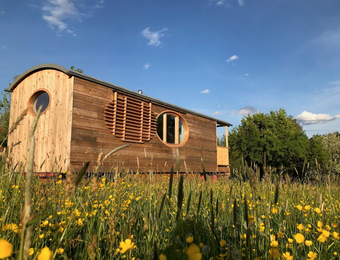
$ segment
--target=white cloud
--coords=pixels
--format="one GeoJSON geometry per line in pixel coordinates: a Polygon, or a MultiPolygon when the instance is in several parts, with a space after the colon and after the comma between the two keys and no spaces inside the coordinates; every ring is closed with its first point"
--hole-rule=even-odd
{"type": "Polygon", "coordinates": [[[76,36],[76,35],[73,30],[71,30],[67,29],[66,31],[67,33],[73,35],[71,36],[76,36]]]}
{"type": "Polygon", "coordinates": [[[243,0],[238,0],[239,5],[242,7],[245,3],[245,1],[243,0]]]}
{"type": "Polygon", "coordinates": [[[148,27],[141,32],[142,36],[144,36],[148,41],[149,39],[148,45],[157,46],[161,45],[161,43],[159,39],[165,35],[161,32],[163,32],[169,29],[165,28],[159,31],[153,32],[152,32],[148,29],[151,27],[148,27]]]}
{"type": "Polygon", "coordinates": [[[104,0],[99,0],[95,6],[95,8],[103,8],[104,2],[104,0]]]}
{"type": "Polygon", "coordinates": [[[150,66],[150,64],[148,63],[146,64],[144,64],[143,67],[145,70],[149,70],[148,69],[150,66]]]}
{"type": "MultiPolygon", "coordinates": [[[[104,4],[104,0],[95,0],[96,5],[91,5],[85,6],[87,5],[82,4],[75,0],[47,0],[44,1],[41,9],[43,14],[42,13],[42,18],[47,22],[50,27],[57,30],[59,37],[63,31],[64,32],[73,36],[77,36],[74,30],[69,29],[69,22],[75,20],[81,22],[82,18],[87,18],[92,16],[93,11],[97,8],[102,8],[104,4]]],[[[31,7],[36,7],[35,5],[31,7]]]]}
{"type": "Polygon", "coordinates": [[[210,93],[210,90],[208,89],[206,89],[202,91],[199,93],[208,94],[210,93]]]}
{"type": "Polygon", "coordinates": [[[3,45],[1,45],[0,48],[2,49],[6,49],[7,47],[3,45]]]}
{"type": "Polygon", "coordinates": [[[216,2],[216,4],[217,6],[224,5],[224,4],[226,0],[220,0],[216,2]]]}
{"type": "Polygon", "coordinates": [[[326,31],[317,37],[315,40],[316,43],[319,44],[323,45],[330,48],[336,48],[338,49],[340,45],[340,29],[336,30],[330,30],[326,31]]]}
{"type": "Polygon", "coordinates": [[[333,117],[328,114],[320,114],[322,113],[316,114],[310,112],[304,111],[299,115],[294,118],[299,122],[305,125],[315,124],[328,122],[336,119],[340,118],[340,115],[333,116],[333,117]]]}
{"type": "Polygon", "coordinates": [[[216,111],[211,114],[213,115],[222,115],[222,113],[218,111],[216,111]]]}
{"type": "Polygon", "coordinates": [[[259,112],[261,112],[254,107],[250,106],[246,106],[240,109],[241,110],[236,111],[236,114],[242,115],[246,115],[250,114],[251,115],[259,112]]]}
{"type": "Polygon", "coordinates": [[[0,11],[0,14],[5,14],[5,11],[0,11]]]}
{"type": "Polygon", "coordinates": [[[66,31],[68,26],[65,20],[73,19],[77,19],[80,20],[82,14],[79,11],[71,1],[72,0],[48,0],[48,1],[44,3],[44,5],[42,9],[44,14],[43,15],[43,19],[47,22],[49,26],[53,28],[57,28],[59,32],[66,31]]]}
{"type": "Polygon", "coordinates": [[[249,76],[249,74],[245,74],[245,76],[249,76]]]}
{"type": "Polygon", "coordinates": [[[231,56],[228,60],[227,58],[226,62],[230,62],[236,60],[238,60],[240,58],[236,55],[231,56]]]}

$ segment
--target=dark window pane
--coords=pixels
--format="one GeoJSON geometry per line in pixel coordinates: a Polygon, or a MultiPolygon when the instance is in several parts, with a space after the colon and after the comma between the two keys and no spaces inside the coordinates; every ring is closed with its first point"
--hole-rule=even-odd
{"type": "Polygon", "coordinates": [[[179,134],[178,139],[179,137],[178,144],[179,144],[183,142],[185,135],[184,126],[180,118],[179,120],[179,127],[178,125],[179,129],[179,134]]]}
{"type": "Polygon", "coordinates": [[[167,143],[175,144],[175,116],[167,114],[167,143]]]}
{"type": "Polygon", "coordinates": [[[163,114],[159,116],[157,120],[157,131],[158,135],[162,141],[163,139],[163,114]]]}
{"type": "Polygon", "coordinates": [[[38,111],[40,106],[42,106],[42,111],[40,112],[44,112],[48,106],[50,101],[49,96],[47,92],[39,92],[41,93],[37,93],[37,96],[34,102],[33,107],[36,113],[38,111]]]}

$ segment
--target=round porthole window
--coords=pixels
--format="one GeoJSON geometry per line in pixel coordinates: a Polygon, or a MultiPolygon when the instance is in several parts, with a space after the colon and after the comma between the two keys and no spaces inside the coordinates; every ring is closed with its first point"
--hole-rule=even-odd
{"type": "Polygon", "coordinates": [[[32,113],[35,114],[38,112],[40,105],[42,108],[41,113],[44,113],[47,109],[50,103],[50,96],[48,92],[43,90],[39,90],[32,95],[29,102],[29,108],[32,113]]]}
{"type": "Polygon", "coordinates": [[[159,115],[157,119],[157,131],[158,135],[162,142],[170,146],[178,147],[184,145],[184,144],[188,138],[188,126],[185,120],[178,114],[171,111],[168,112],[165,112],[159,115]]]}

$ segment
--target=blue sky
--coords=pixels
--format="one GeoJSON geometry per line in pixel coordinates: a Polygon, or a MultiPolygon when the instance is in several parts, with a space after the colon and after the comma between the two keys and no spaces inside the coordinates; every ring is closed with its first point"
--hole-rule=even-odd
{"type": "Polygon", "coordinates": [[[0,82],[4,90],[12,77],[38,64],[53,63],[69,68],[73,66],[83,69],[85,74],[133,90],[142,89],[146,95],[227,121],[237,127],[244,115],[260,111],[265,113],[283,108],[292,116],[297,118],[309,136],[340,130],[340,2],[336,0],[176,0],[169,1],[141,0],[0,0],[0,82]]]}

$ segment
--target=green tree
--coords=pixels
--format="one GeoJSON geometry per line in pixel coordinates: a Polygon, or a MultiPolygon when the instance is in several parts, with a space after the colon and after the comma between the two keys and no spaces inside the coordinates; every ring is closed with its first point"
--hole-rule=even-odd
{"type": "Polygon", "coordinates": [[[320,138],[322,142],[323,147],[327,155],[327,159],[324,165],[324,169],[326,174],[333,175],[339,175],[340,173],[340,133],[338,132],[333,132],[335,133],[330,133],[322,135],[320,138]]]}
{"type": "Polygon", "coordinates": [[[71,66],[71,70],[79,72],[81,74],[83,74],[83,70],[79,68],[75,69],[75,66],[71,66]]]}
{"type": "Polygon", "coordinates": [[[289,117],[284,109],[280,109],[277,111],[272,111],[268,114],[260,113],[243,117],[240,125],[232,129],[229,135],[230,158],[231,164],[241,157],[243,157],[248,163],[255,162],[261,169],[264,166],[271,166],[277,168],[282,166],[289,170],[302,165],[305,159],[309,159],[309,140],[302,128],[290,115],[289,117]]]}
{"type": "MultiPolygon", "coordinates": [[[[2,99],[0,99],[0,143],[3,147],[7,147],[7,139],[9,127],[10,109],[10,101],[11,97],[9,92],[4,92],[0,94],[2,95],[2,99]]],[[[19,77],[19,75],[15,75],[12,80],[12,83],[10,81],[9,83],[9,87],[11,86],[14,81],[19,77]]]]}

